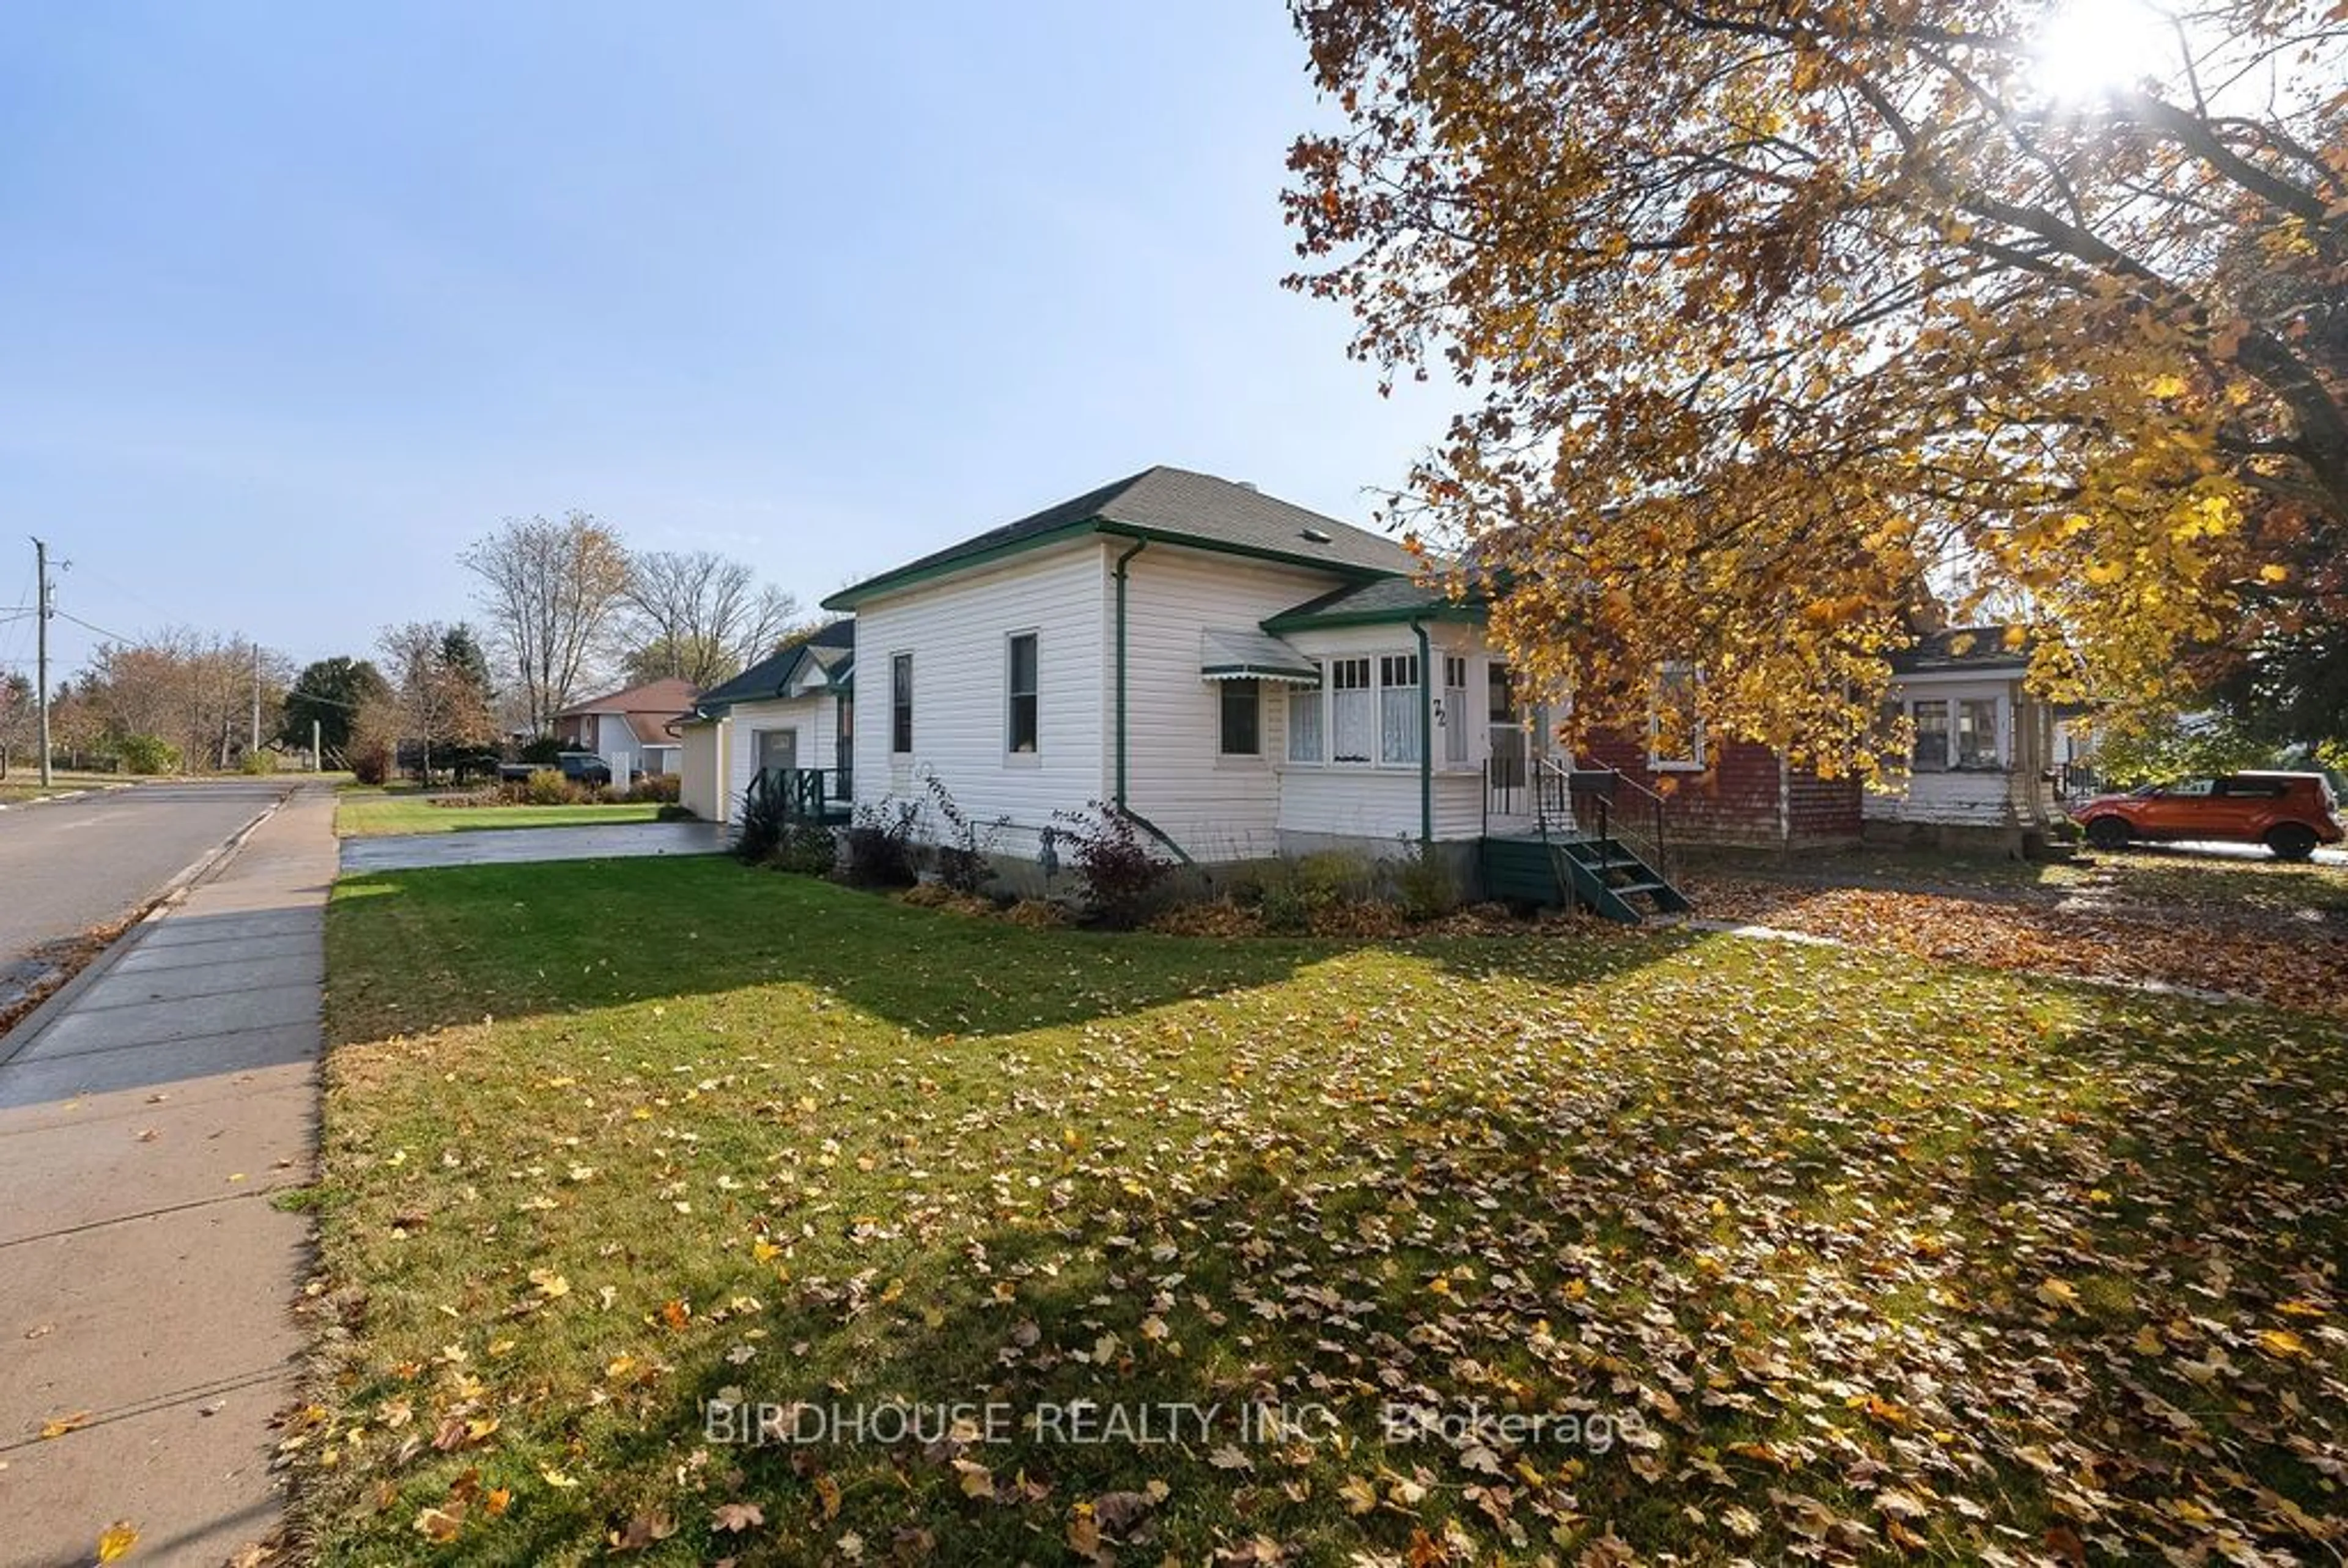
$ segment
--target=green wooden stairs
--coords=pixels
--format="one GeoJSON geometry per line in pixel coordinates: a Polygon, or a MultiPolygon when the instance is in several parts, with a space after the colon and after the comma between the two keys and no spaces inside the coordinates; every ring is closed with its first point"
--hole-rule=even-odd
{"type": "Polygon", "coordinates": [[[1684,913],[1693,908],[1689,900],[1633,849],[1615,836],[1487,836],[1481,842],[1481,864],[1486,897],[1498,900],[1586,907],[1603,917],[1628,924],[1638,924],[1652,914],[1684,913]]]}

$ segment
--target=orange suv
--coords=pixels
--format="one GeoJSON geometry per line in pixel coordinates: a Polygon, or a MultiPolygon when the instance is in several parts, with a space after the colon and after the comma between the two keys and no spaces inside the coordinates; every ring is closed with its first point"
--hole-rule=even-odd
{"type": "Polygon", "coordinates": [[[2313,773],[2243,772],[2163,785],[2146,785],[2127,794],[2098,796],[2072,810],[2094,847],[2115,851],[2135,841],[2200,840],[2263,843],[2281,860],[2306,861],[2319,845],[2342,842],[2344,832],[2328,779],[2313,773]]]}

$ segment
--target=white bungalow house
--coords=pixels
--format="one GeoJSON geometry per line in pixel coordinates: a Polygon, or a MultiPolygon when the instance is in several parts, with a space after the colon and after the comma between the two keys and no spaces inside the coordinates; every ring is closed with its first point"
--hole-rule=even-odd
{"type": "Polygon", "coordinates": [[[1234,482],[1159,466],[989,531],[840,591],[825,607],[852,613],[867,720],[852,742],[856,800],[915,797],[932,771],[973,821],[998,824],[997,853],[1034,860],[1056,814],[1105,802],[1123,809],[1174,856],[1215,865],[1334,845],[1388,854],[1422,840],[1471,846],[1486,829],[1483,780],[1491,671],[1478,612],[1410,581],[1420,562],[1397,543],[1234,482]]]}
{"type": "Polygon", "coordinates": [[[2017,629],[1994,625],[1944,629],[1923,633],[1914,647],[1893,655],[1889,700],[1900,705],[1914,727],[1914,748],[1904,782],[1891,792],[1869,792],[1863,799],[1867,835],[1871,841],[1993,849],[2010,854],[2036,853],[2061,815],[2052,775],[2057,764],[2055,710],[2025,687],[2031,652],[2017,629]]]}
{"type": "Polygon", "coordinates": [[[681,802],[705,820],[731,824],[756,774],[764,768],[784,773],[815,769],[827,799],[843,811],[853,799],[850,747],[853,723],[854,622],[842,618],[793,641],[740,674],[700,694],[692,718],[682,724],[681,802]]]}
{"type": "Polygon", "coordinates": [[[684,733],[684,800],[704,817],[730,822],[760,767],[824,771],[826,802],[845,805],[923,798],[932,774],[1007,861],[1039,861],[1057,814],[1108,804],[1128,814],[1169,857],[1209,866],[1335,846],[1389,856],[1433,844],[1468,872],[1485,843],[1535,826],[1532,774],[1547,745],[1535,710],[1513,702],[1507,666],[1486,647],[1481,610],[1413,581],[1421,562],[1396,542],[1227,480],[1161,466],[1024,518],[840,590],[824,607],[851,615],[704,695],[684,733]]]}

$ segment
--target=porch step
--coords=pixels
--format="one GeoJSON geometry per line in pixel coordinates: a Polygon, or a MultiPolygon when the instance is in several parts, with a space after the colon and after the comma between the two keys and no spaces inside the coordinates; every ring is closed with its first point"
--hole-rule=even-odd
{"type": "Polygon", "coordinates": [[[1486,893],[1488,897],[1554,907],[1581,905],[1607,918],[1635,924],[1652,915],[1684,913],[1693,907],[1687,898],[1625,845],[1615,839],[1488,837],[1482,841],[1480,856],[1486,893]]]}

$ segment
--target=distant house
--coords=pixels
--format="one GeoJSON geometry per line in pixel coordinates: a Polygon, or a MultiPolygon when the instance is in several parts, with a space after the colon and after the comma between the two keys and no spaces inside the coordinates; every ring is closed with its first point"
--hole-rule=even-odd
{"type": "Polygon", "coordinates": [[[2057,711],[2026,688],[2031,652],[2020,628],[1987,625],[1939,630],[1923,634],[1914,647],[1893,655],[1890,701],[1899,705],[1914,727],[1915,740],[1904,784],[1890,793],[1870,792],[1864,800],[1867,835],[1873,841],[2026,854],[2042,849],[2060,812],[2053,782],[2057,763],[2057,711]]]}
{"type": "Polygon", "coordinates": [[[756,774],[763,769],[784,773],[804,769],[819,771],[826,798],[843,810],[852,800],[855,622],[842,618],[793,641],[731,680],[701,693],[680,732],[683,743],[681,801],[705,820],[730,824],[756,774]]]}
{"type": "Polygon", "coordinates": [[[605,760],[615,780],[623,781],[634,774],[668,774],[677,771],[682,743],[676,727],[693,706],[697,694],[694,684],[680,678],[668,678],[610,692],[574,704],[555,714],[555,736],[566,748],[594,753],[605,760]]]}

